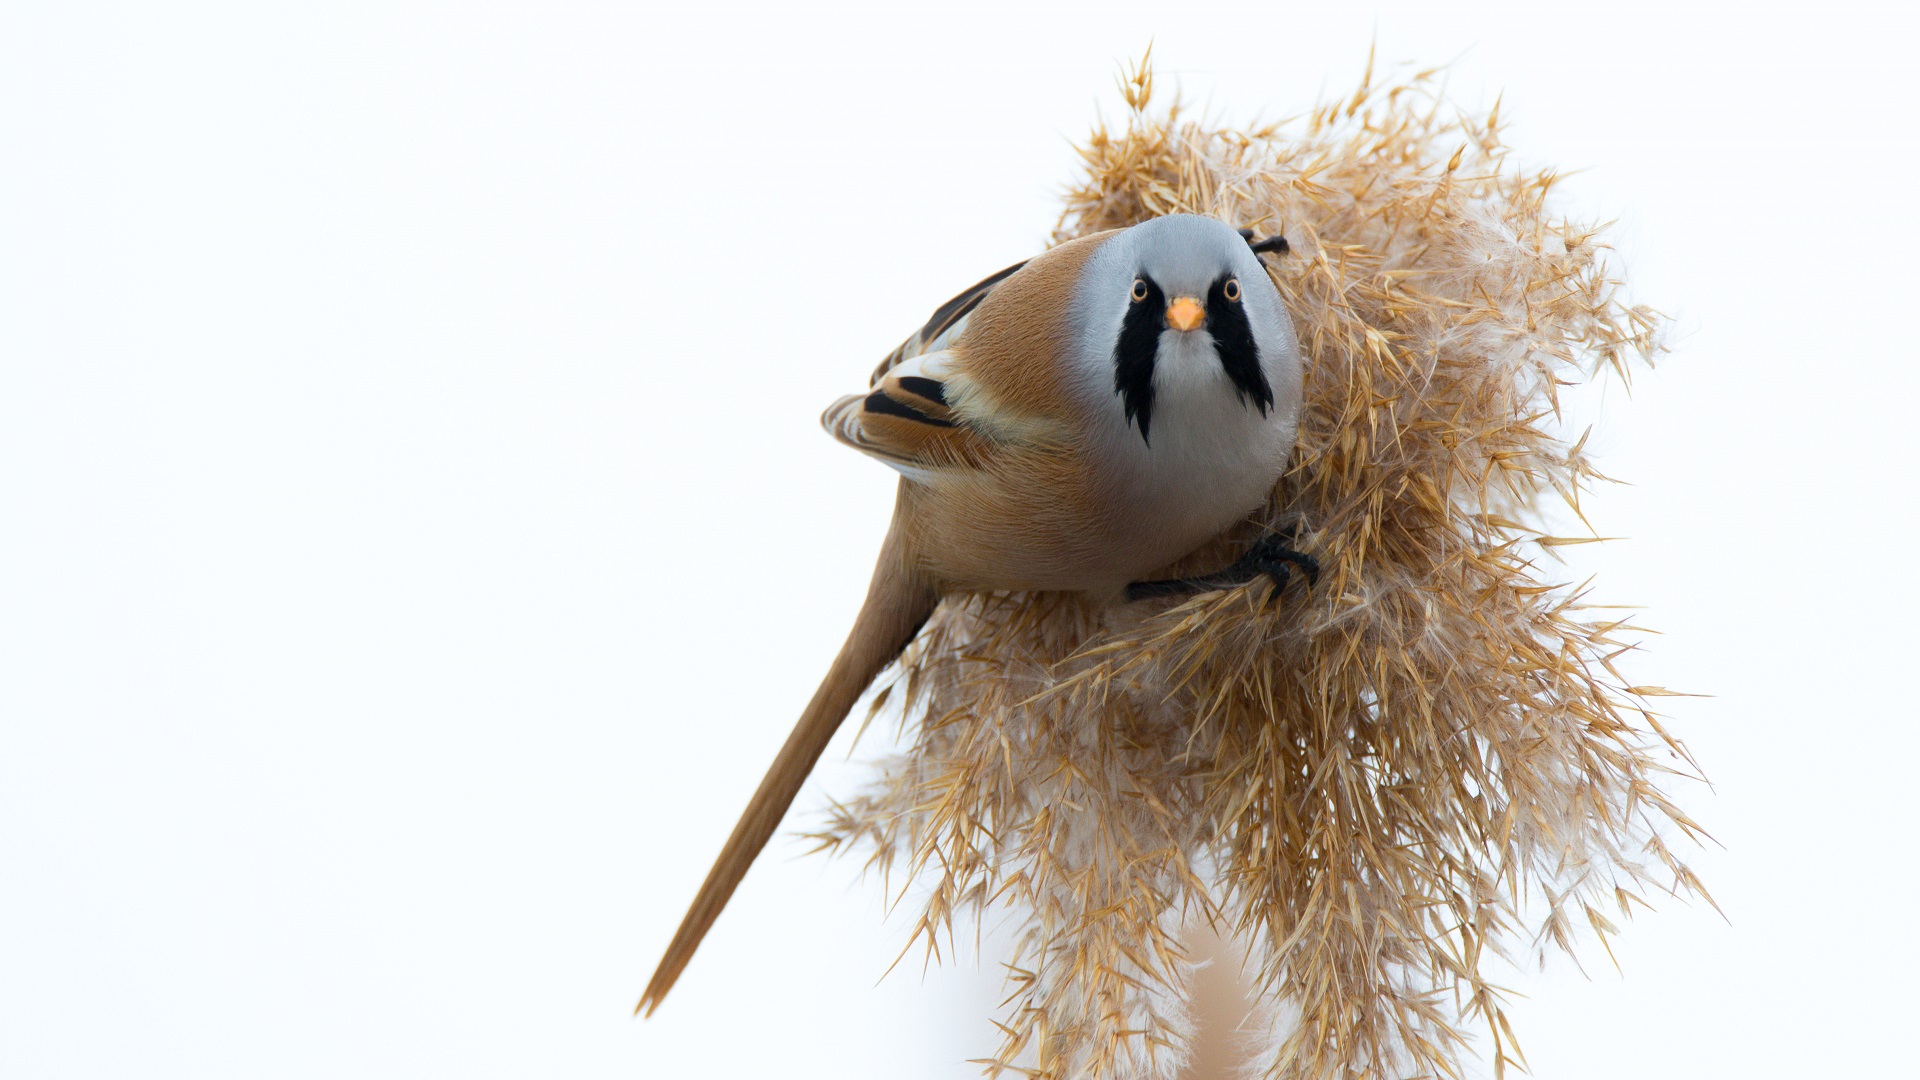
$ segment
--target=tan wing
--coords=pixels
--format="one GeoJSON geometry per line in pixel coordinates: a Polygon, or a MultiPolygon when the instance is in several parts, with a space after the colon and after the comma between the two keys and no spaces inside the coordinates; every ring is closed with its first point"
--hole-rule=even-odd
{"type": "Polygon", "coordinates": [[[941,350],[964,330],[967,317],[996,286],[1026,265],[1029,260],[1023,260],[978,282],[940,306],[924,325],[886,357],[870,377],[870,385],[877,387],[887,373],[904,361],[923,354],[941,350]]]}
{"type": "Polygon", "coordinates": [[[850,395],[839,400],[822,415],[822,425],[839,441],[880,460],[913,479],[924,481],[943,470],[980,468],[993,448],[990,441],[958,417],[948,404],[945,362],[949,355],[945,350],[902,359],[883,373],[867,395],[850,395]]]}
{"type": "Polygon", "coordinates": [[[925,481],[942,470],[979,468],[991,450],[991,442],[957,416],[949,404],[945,380],[950,376],[947,348],[964,331],[968,317],[993,289],[1027,264],[1023,261],[989,276],[940,306],[923,326],[888,355],[872,375],[869,393],[842,398],[823,413],[822,424],[837,440],[878,459],[913,478],[925,481]]]}

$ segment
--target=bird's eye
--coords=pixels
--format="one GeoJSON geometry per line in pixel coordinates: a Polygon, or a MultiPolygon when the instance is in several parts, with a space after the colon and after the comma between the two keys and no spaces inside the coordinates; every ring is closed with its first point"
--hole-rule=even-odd
{"type": "Polygon", "coordinates": [[[1136,278],[1133,282],[1130,295],[1133,302],[1140,302],[1147,299],[1149,290],[1146,282],[1140,278],[1136,278]]]}
{"type": "Polygon", "coordinates": [[[1241,287],[1236,279],[1230,278],[1224,283],[1223,292],[1225,299],[1231,302],[1238,302],[1241,298],[1241,287]]]}

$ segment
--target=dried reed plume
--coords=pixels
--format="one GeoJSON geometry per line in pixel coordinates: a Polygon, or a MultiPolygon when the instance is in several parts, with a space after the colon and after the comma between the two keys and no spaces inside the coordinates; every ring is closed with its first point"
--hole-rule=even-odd
{"type": "Polygon", "coordinates": [[[1256,523],[1190,564],[1217,568],[1257,529],[1289,528],[1324,567],[1317,585],[1271,602],[1265,581],[1196,598],[1100,609],[1054,594],[987,595],[945,602],[884,693],[906,709],[913,740],[866,793],[837,808],[819,837],[828,847],[871,846],[875,866],[903,869],[926,889],[915,936],[937,953],[956,921],[1004,905],[1019,926],[1001,1045],[986,1070],[1057,1079],[1177,1076],[1190,1038],[1183,926],[1216,921],[1250,950],[1266,1021],[1255,1067],[1270,1078],[1459,1076],[1477,1029],[1498,1075],[1521,1058],[1484,958],[1570,947],[1583,924],[1604,938],[1643,891],[1701,892],[1661,835],[1698,833],[1656,783],[1691,764],[1643,703],[1660,689],[1633,686],[1615,670],[1625,620],[1600,616],[1538,563],[1544,548],[1581,541],[1548,536],[1543,506],[1557,497],[1579,517],[1579,495],[1600,476],[1558,426],[1556,389],[1653,356],[1657,317],[1620,301],[1592,229],[1555,218],[1545,206],[1553,173],[1522,174],[1506,164],[1497,119],[1454,116],[1426,72],[1360,91],[1295,123],[1237,132],[1183,119],[1178,105],[1156,110],[1146,60],[1123,83],[1129,112],[1124,132],[1095,131],[1081,151],[1087,176],[1068,196],[1056,242],[1174,212],[1205,214],[1267,234],[1283,224],[1292,252],[1265,260],[1294,318],[1308,363],[1297,457],[1256,523]]]}

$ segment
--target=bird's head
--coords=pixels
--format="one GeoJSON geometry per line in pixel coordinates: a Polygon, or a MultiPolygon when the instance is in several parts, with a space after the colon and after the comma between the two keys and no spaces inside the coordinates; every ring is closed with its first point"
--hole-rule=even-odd
{"type": "Polygon", "coordinates": [[[1274,379],[1285,371],[1297,372],[1297,343],[1278,293],[1246,236],[1216,219],[1193,215],[1173,215],[1152,219],[1112,235],[1089,260],[1075,293],[1086,331],[1104,347],[1111,366],[1112,392],[1119,396],[1127,419],[1149,440],[1158,372],[1171,349],[1190,356],[1196,349],[1209,352],[1242,404],[1266,414],[1275,404],[1274,379]]]}

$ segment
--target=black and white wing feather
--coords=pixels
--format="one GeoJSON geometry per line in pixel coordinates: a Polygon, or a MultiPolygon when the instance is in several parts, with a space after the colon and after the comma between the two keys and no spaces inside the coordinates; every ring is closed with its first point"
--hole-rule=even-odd
{"type": "Polygon", "coordinates": [[[940,306],[924,325],[888,355],[873,374],[869,385],[878,387],[887,372],[902,362],[925,353],[942,350],[964,330],[967,318],[996,286],[1025,266],[1027,261],[1023,260],[978,282],[940,306]]]}
{"type": "Polygon", "coordinates": [[[969,316],[995,287],[1026,265],[1024,261],[990,275],[940,306],[923,326],[890,353],[873,374],[868,394],[843,397],[824,412],[821,424],[838,440],[887,464],[914,480],[927,481],[944,470],[979,467],[991,448],[987,440],[964,423],[950,407],[946,383],[950,373],[948,347],[963,333],[969,316]]]}

